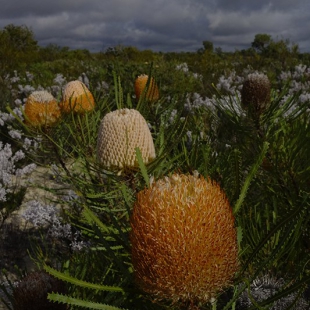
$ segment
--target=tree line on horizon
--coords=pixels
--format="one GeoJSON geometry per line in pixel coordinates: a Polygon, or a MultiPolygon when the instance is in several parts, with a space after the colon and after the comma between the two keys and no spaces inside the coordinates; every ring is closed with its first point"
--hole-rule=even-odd
{"type": "Polygon", "coordinates": [[[201,75],[210,82],[211,77],[218,76],[230,70],[240,71],[249,66],[252,70],[263,71],[268,74],[271,79],[283,71],[292,70],[299,64],[310,66],[310,53],[301,53],[298,44],[293,44],[287,39],[274,40],[270,34],[256,34],[248,49],[238,50],[231,52],[225,52],[219,47],[214,47],[213,42],[206,40],[202,42],[202,47],[194,52],[157,52],[150,50],[140,50],[133,46],[113,46],[97,53],[93,53],[86,49],[73,49],[52,44],[43,47],[39,45],[32,30],[25,25],[19,26],[9,24],[0,30],[0,87],[6,75],[12,74],[16,71],[23,72],[27,71],[40,74],[54,74],[62,73],[69,76],[75,76],[84,72],[90,67],[117,67],[124,71],[126,66],[144,64],[176,64],[186,63],[190,71],[201,75]]]}

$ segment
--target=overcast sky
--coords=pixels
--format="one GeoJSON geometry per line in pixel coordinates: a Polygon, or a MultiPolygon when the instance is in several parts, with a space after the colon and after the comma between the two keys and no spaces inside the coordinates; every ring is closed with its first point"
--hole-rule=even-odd
{"type": "Polygon", "coordinates": [[[275,39],[288,39],[292,42],[298,44],[302,52],[310,52],[310,0],[276,0],[272,1],[262,0],[48,0],[0,0],[0,29],[9,24],[20,25],[25,25],[32,30],[40,46],[45,46],[50,43],[75,49],[87,49],[92,52],[101,51],[117,45],[134,46],[141,50],[148,49],[155,51],[195,51],[201,47],[204,40],[212,41],[215,47],[220,47],[225,51],[231,51],[249,48],[257,32],[270,34],[275,39]]]}

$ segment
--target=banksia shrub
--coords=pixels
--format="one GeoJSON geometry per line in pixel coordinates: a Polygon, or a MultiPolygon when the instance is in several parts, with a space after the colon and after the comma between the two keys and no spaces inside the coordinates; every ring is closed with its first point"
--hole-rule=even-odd
{"type": "Polygon", "coordinates": [[[132,260],[136,283],[144,291],[154,296],[154,300],[169,300],[173,302],[180,302],[194,308],[201,303],[205,303],[216,297],[217,293],[230,284],[238,268],[238,252],[236,232],[232,210],[225,195],[217,184],[208,179],[189,175],[175,174],[170,177],[166,177],[153,183],[150,187],[138,193],[131,218],[131,226],[132,260]]]}
{"type": "Polygon", "coordinates": [[[29,95],[25,104],[24,111],[26,117],[26,123],[34,127],[47,127],[52,125],[58,121],[60,117],[61,113],[58,103],[54,97],[48,92],[44,90],[40,91],[35,91],[29,95]]]}
{"type": "Polygon", "coordinates": [[[244,109],[248,109],[259,116],[268,106],[270,102],[270,95],[271,89],[270,82],[268,78],[265,74],[259,73],[248,74],[248,78],[244,81],[243,86],[241,92],[241,104],[244,109]]]}
{"type": "Polygon", "coordinates": [[[141,152],[143,161],[147,164],[155,158],[155,150],[153,140],[149,129],[145,119],[137,110],[131,109],[119,109],[105,115],[101,122],[98,133],[97,148],[97,155],[98,161],[108,168],[131,168],[139,166],[136,157],[136,153],[135,148],[139,148],[141,152]]]}
{"type": "MultiPolygon", "coordinates": [[[[136,78],[134,88],[135,86],[135,93],[137,100],[139,100],[146,88],[149,77],[148,75],[143,74],[141,75],[140,75],[136,78]]],[[[147,100],[151,101],[155,101],[159,99],[159,91],[156,83],[153,77],[151,77],[148,86],[148,88],[144,95],[147,100]]]]}
{"type": "Polygon", "coordinates": [[[22,279],[13,290],[13,309],[16,310],[55,310],[63,310],[67,309],[67,306],[52,302],[47,299],[48,293],[59,293],[66,294],[66,289],[64,283],[43,271],[36,271],[29,274],[22,279]]]}
{"type": "Polygon", "coordinates": [[[83,113],[88,112],[93,110],[95,106],[94,98],[92,94],[84,83],[78,80],[69,82],[65,85],[63,92],[63,99],[60,105],[63,112],[67,113],[74,112],[79,113],[83,113]]]}

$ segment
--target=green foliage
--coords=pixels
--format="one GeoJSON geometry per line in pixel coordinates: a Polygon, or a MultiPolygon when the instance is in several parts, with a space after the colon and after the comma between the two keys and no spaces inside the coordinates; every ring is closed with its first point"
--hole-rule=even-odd
{"type": "Polygon", "coordinates": [[[48,299],[54,302],[63,303],[69,305],[77,306],[90,309],[112,310],[121,310],[124,308],[120,308],[103,304],[96,303],[78,299],[67,296],[64,296],[59,294],[55,294],[51,293],[53,294],[49,294],[48,299]]]}
{"type": "Polygon", "coordinates": [[[99,89],[95,91],[96,103],[95,110],[84,115],[71,114],[64,116],[57,126],[48,130],[33,130],[24,126],[22,122],[13,125],[31,136],[41,135],[42,139],[41,151],[31,158],[44,165],[56,164],[60,171],[59,181],[65,189],[69,188],[77,195],[74,200],[66,202],[64,217],[81,235],[88,246],[79,252],[67,252],[62,257],[57,251],[36,252],[38,262],[50,273],[66,282],[69,290],[67,295],[50,294],[48,299],[70,305],[71,309],[177,309],[166,301],[157,303],[136,288],[131,261],[131,251],[129,239],[131,213],[137,193],[151,183],[153,178],[157,179],[174,172],[192,173],[197,172],[216,181],[226,194],[235,214],[240,260],[240,270],[233,282],[233,294],[228,290],[217,296],[217,304],[198,305],[202,309],[233,309],[242,293],[250,289],[250,283],[262,274],[270,273],[285,278],[285,284],[278,294],[254,306],[269,308],[273,302],[294,292],[300,293],[310,281],[309,256],[309,210],[310,140],[308,102],[301,104],[298,100],[299,94],[292,95],[282,84],[280,93],[273,89],[271,105],[261,115],[253,115],[242,110],[238,93],[224,96],[212,86],[223,73],[235,70],[238,74],[248,65],[254,70],[258,69],[274,76],[274,72],[293,67],[299,53],[285,41],[274,42],[269,35],[256,35],[251,49],[242,52],[228,53],[215,53],[207,48],[201,53],[162,54],[149,51],[140,51],[131,47],[117,47],[98,54],[89,54],[85,51],[73,51],[55,46],[42,47],[39,52],[42,61],[31,65],[32,70],[38,74],[33,84],[49,87],[56,73],[64,72],[67,79],[75,79],[83,72],[87,72],[93,90],[104,80],[109,86],[108,90],[99,89]],[[105,114],[118,108],[137,108],[145,118],[153,136],[157,158],[147,165],[142,162],[140,150],[135,149],[140,168],[118,175],[100,166],[96,158],[96,143],[99,124],[105,114]],[[160,99],[152,104],[145,100],[135,101],[133,85],[136,76],[142,72],[154,77],[160,88],[160,99]],[[186,102],[195,93],[215,98],[214,106],[207,108],[203,106],[192,110],[184,108],[186,102]],[[282,64],[277,62],[282,56],[286,59],[282,64]]]}
{"type": "Polygon", "coordinates": [[[257,50],[262,52],[263,51],[267,48],[272,41],[272,39],[271,35],[265,34],[256,34],[254,40],[251,44],[253,48],[257,49],[257,50]]]}
{"type": "Polygon", "coordinates": [[[4,27],[0,32],[0,54],[1,58],[0,69],[0,76],[21,68],[25,68],[27,64],[31,63],[36,61],[38,48],[37,42],[34,38],[34,34],[28,27],[24,26],[16,26],[11,24],[4,27]]]}

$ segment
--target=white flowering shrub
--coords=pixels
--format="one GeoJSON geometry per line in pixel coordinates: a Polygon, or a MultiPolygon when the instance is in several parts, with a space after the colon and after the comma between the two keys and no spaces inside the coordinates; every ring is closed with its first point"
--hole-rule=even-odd
{"type": "MultiPolygon", "coordinates": [[[[282,71],[278,77],[278,81],[280,85],[285,85],[288,87],[288,91],[287,96],[284,97],[282,101],[284,103],[289,97],[297,94],[298,96],[295,105],[295,109],[298,105],[302,105],[304,104],[308,106],[308,113],[310,110],[310,68],[302,64],[298,64],[300,65],[295,66],[294,70],[290,71],[282,71]]],[[[294,110],[294,106],[292,109],[294,110]]]]}
{"type": "Polygon", "coordinates": [[[19,162],[21,162],[25,157],[25,153],[21,150],[14,152],[10,144],[3,144],[0,140],[0,227],[11,211],[18,207],[17,202],[18,204],[19,199],[15,199],[23,192],[23,188],[20,183],[20,179],[21,177],[30,173],[36,168],[36,164],[32,163],[28,164],[24,166],[18,167],[19,162]]]}
{"type": "Polygon", "coordinates": [[[53,204],[46,205],[36,200],[32,200],[27,203],[27,207],[26,211],[22,215],[25,221],[33,226],[33,228],[41,230],[46,228],[46,237],[51,240],[63,240],[67,242],[69,246],[72,251],[79,251],[88,247],[89,247],[89,244],[81,239],[81,234],[78,230],[74,230],[70,223],[66,223],[61,216],[59,209],[53,204]]]}

